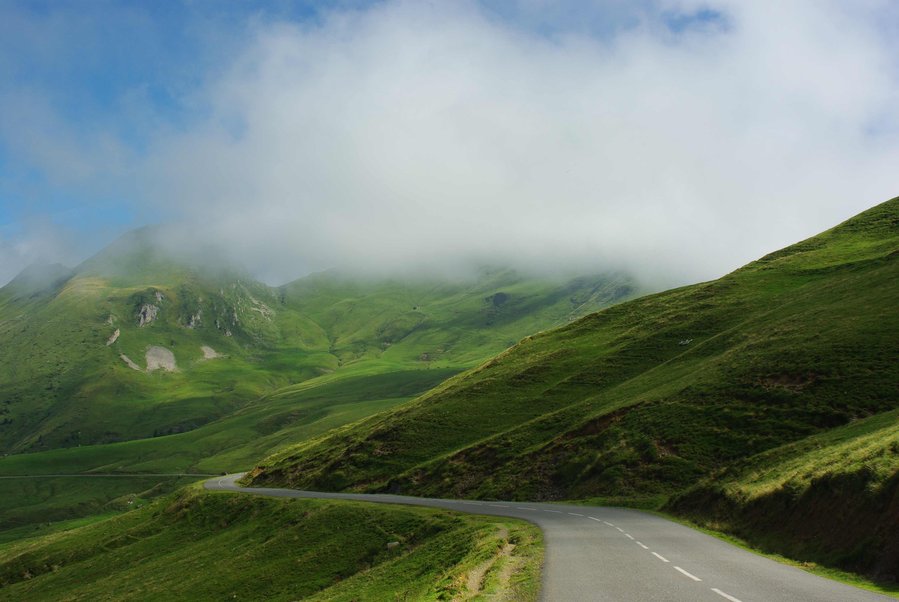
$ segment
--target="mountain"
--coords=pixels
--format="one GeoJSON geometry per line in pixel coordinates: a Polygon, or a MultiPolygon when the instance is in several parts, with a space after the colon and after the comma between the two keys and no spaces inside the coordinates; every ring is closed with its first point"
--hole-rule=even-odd
{"type": "Polygon", "coordinates": [[[30,269],[0,291],[0,451],[17,452],[118,441],[188,430],[231,411],[272,386],[272,381],[287,383],[313,376],[320,365],[314,358],[273,375],[254,359],[257,350],[273,347],[279,339],[278,325],[262,311],[276,300],[268,287],[230,273],[209,277],[187,267],[156,257],[144,231],[137,231],[72,271],[55,270],[56,278],[34,278],[30,269]],[[148,269],[139,269],[145,259],[148,269]]]}
{"type": "Polygon", "coordinates": [[[455,282],[382,280],[361,282],[335,273],[318,274],[281,287],[269,287],[233,270],[198,268],[175,259],[159,247],[151,228],[131,232],[73,270],[55,266],[27,270],[0,291],[0,412],[0,450],[20,452],[130,440],[188,431],[228,414],[266,392],[344,368],[357,370],[368,361],[367,372],[412,368],[461,369],[511,345],[528,333],[560,323],[634,294],[634,284],[620,274],[558,282],[525,278],[508,270],[482,271],[477,278],[455,282]]]}
{"type": "Polygon", "coordinates": [[[899,197],[875,207],[826,232],[766,256],[722,278],[621,303],[557,329],[534,335],[477,367],[452,378],[417,399],[270,456],[250,475],[253,485],[286,485],[299,488],[394,492],[433,496],[538,500],[597,498],[666,503],[668,509],[713,524],[717,516],[753,542],[802,557],[896,580],[899,565],[897,501],[899,360],[899,197]],[[831,527],[835,510],[851,507],[851,516],[865,518],[831,535],[814,538],[831,527]],[[761,537],[754,510],[779,527],[761,537]],[[793,515],[808,518],[802,531],[785,519],[793,515]]]}
{"type": "MultiPolygon", "coordinates": [[[[273,451],[404,402],[510,346],[528,334],[555,326],[638,294],[638,286],[626,275],[613,273],[571,279],[530,277],[505,269],[484,269],[466,278],[364,278],[333,271],[312,275],[280,287],[268,286],[239,271],[216,265],[197,265],[166,250],[157,231],[147,228],[129,233],[73,270],[57,266],[33,266],[0,290],[0,475],[39,475],[96,472],[143,473],[210,472],[247,468],[273,451]]],[[[158,495],[178,483],[138,477],[64,486],[60,480],[0,481],[0,523],[14,525],[99,511],[127,494],[158,495]]]]}

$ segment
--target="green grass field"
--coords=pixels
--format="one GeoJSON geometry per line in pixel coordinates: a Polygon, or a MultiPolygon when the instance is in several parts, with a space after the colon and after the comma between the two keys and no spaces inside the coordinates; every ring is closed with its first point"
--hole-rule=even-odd
{"type": "MultiPolygon", "coordinates": [[[[515,499],[630,498],[663,501],[750,458],[787,470],[787,459],[770,450],[805,440],[836,446],[828,439],[808,439],[877,415],[890,427],[899,399],[899,199],[892,199],[823,234],[771,254],[720,279],[649,296],[605,309],[559,329],[535,335],[473,370],[461,373],[416,400],[272,455],[250,476],[254,484],[284,484],[303,488],[398,492],[442,496],[515,499]]],[[[889,538],[899,541],[895,523],[882,532],[876,521],[853,526],[870,547],[867,555],[847,564],[839,560],[851,552],[835,539],[830,542],[832,562],[887,579],[897,579],[895,568],[883,569],[872,558],[899,557],[889,538]]],[[[887,455],[880,469],[863,473],[872,489],[894,482],[897,468],[887,455]]]]}
{"type": "Polygon", "coordinates": [[[312,500],[278,500],[226,493],[209,493],[194,485],[122,515],[89,524],[0,545],[0,600],[221,600],[226,599],[309,600],[455,600],[482,599],[522,601],[537,600],[542,553],[540,529],[520,521],[465,515],[430,509],[312,500]]]}

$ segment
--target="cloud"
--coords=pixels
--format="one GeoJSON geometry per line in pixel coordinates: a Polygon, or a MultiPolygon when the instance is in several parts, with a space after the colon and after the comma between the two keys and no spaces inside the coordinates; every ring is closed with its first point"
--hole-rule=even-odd
{"type": "Polygon", "coordinates": [[[205,117],[162,129],[128,165],[122,194],[179,220],[193,246],[218,245],[222,252],[273,283],[332,266],[375,272],[456,268],[483,262],[565,273],[623,267],[665,285],[715,277],[769,251],[815,233],[897,193],[899,90],[894,39],[897,10],[888,3],[685,1],[647,2],[628,12],[625,3],[611,2],[574,24],[556,9],[552,26],[537,27],[542,2],[526,0],[503,12],[469,3],[384,2],[365,8],[333,10],[305,23],[253,18],[246,45],[206,78],[188,100],[205,117]],[[602,28],[604,14],[616,25],[602,28]]]}
{"type": "Polygon", "coordinates": [[[45,220],[29,219],[16,227],[0,226],[0,282],[6,283],[26,267],[33,264],[43,265],[64,261],[78,252],[79,244],[68,230],[45,220]]]}

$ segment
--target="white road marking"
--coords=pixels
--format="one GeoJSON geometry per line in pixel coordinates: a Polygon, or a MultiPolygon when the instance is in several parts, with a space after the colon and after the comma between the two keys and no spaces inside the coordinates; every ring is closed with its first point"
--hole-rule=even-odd
{"type": "Polygon", "coordinates": [[[597,518],[590,516],[588,518],[597,522],[604,522],[597,518]]]}
{"type": "Polygon", "coordinates": [[[605,524],[611,527],[615,527],[614,526],[613,524],[606,521],[601,521],[605,524]]]}
{"type": "Polygon", "coordinates": [[[584,516],[585,515],[576,513],[568,512],[568,514],[573,516],[584,517],[584,516]]]}
{"type": "Polygon", "coordinates": [[[638,545],[644,549],[647,550],[649,549],[648,546],[647,546],[642,543],[638,541],[636,541],[637,545],[638,545]]]}
{"type": "Polygon", "coordinates": [[[551,510],[544,510],[544,512],[555,513],[559,513],[559,514],[563,513],[561,511],[551,510]]]}
{"type": "Polygon", "coordinates": [[[674,566],[675,569],[689,578],[698,582],[703,580],[699,578],[678,566],[674,566]]]}
{"type": "Polygon", "coordinates": [[[619,527],[615,527],[618,531],[624,533],[623,529],[622,529],[619,527]]]}
{"type": "Polygon", "coordinates": [[[740,600],[716,588],[711,588],[711,590],[719,595],[732,602],[741,602],[740,600]]]}
{"type": "Polygon", "coordinates": [[[534,508],[524,507],[516,507],[516,509],[522,510],[526,510],[531,511],[535,510],[534,508]]]}
{"type": "Polygon", "coordinates": [[[497,504],[489,504],[490,506],[495,507],[507,508],[511,507],[509,505],[497,504]]]}
{"type": "Polygon", "coordinates": [[[671,562],[659,554],[655,552],[653,552],[651,553],[659,559],[666,563],[671,562]]]}
{"type": "Polygon", "coordinates": [[[634,537],[629,534],[625,533],[626,537],[627,537],[632,540],[634,540],[634,537]]]}

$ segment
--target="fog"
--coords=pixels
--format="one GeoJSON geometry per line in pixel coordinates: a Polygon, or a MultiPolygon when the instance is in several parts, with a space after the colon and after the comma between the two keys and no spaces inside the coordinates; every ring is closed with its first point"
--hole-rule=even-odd
{"type": "MultiPolygon", "coordinates": [[[[772,250],[814,234],[899,193],[899,88],[895,40],[896,7],[887,2],[671,2],[653,3],[632,14],[633,24],[600,34],[562,21],[550,33],[468,3],[387,2],[363,9],[331,11],[318,21],[297,23],[255,18],[240,43],[182,99],[201,116],[186,123],[162,123],[137,151],[110,137],[72,140],[69,148],[34,156],[35,164],[86,191],[106,187],[143,211],[144,219],[172,222],[165,244],[187,250],[210,248],[274,284],[332,266],[364,273],[453,272],[484,263],[550,273],[626,269],[650,282],[672,285],[716,277],[772,250]]],[[[3,255],[27,237],[0,244],[3,255]]]]}

